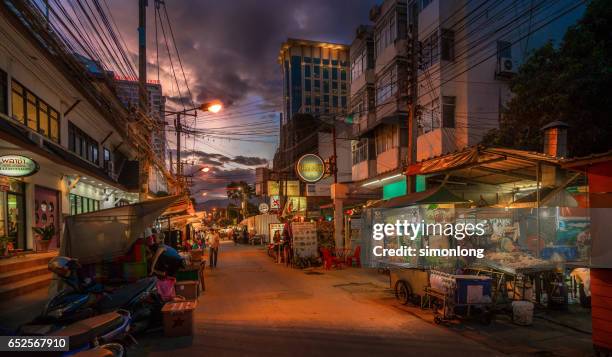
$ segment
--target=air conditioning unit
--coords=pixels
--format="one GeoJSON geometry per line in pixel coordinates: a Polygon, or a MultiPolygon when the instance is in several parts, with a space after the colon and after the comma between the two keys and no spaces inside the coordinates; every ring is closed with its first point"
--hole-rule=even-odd
{"type": "Polygon", "coordinates": [[[28,131],[28,138],[34,143],[40,147],[43,147],[44,143],[44,139],[42,135],[32,131],[28,131]]]}
{"type": "Polygon", "coordinates": [[[518,70],[518,65],[517,61],[509,57],[502,57],[499,59],[499,63],[498,74],[504,75],[515,74],[516,74],[518,70]]]}

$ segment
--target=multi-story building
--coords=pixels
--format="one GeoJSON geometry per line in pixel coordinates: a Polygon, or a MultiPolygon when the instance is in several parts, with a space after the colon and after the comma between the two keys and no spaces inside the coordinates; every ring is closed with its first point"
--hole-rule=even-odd
{"type": "MultiPolygon", "coordinates": [[[[157,129],[152,132],[150,140],[153,150],[157,156],[162,162],[166,162],[166,137],[164,113],[165,109],[165,97],[162,93],[162,88],[161,84],[155,81],[149,81],[146,85],[148,96],[148,115],[157,122],[157,129]]],[[[124,105],[128,108],[137,108],[139,105],[139,82],[135,80],[124,79],[116,77],[115,86],[116,94],[124,105]]],[[[152,165],[149,177],[149,191],[153,193],[162,192],[168,192],[168,186],[163,174],[152,165]]]]}
{"type": "MultiPolygon", "coordinates": [[[[505,104],[511,95],[507,80],[513,76],[529,51],[542,45],[549,40],[555,40],[542,31],[532,34],[531,32],[567,5],[567,0],[556,3],[504,0],[487,3],[463,1],[411,0],[409,6],[413,14],[414,28],[421,47],[418,70],[418,105],[420,109],[417,154],[417,159],[422,160],[478,144],[486,133],[497,126],[505,104]]],[[[555,31],[557,36],[561,36],[563,31],[555,31]]]]}
{"type": "Polygon", "coordinates": [[[138,200],[138,138],[133,133],[128,137],[128,112],[113,93],[111,87],[90,77],[81,61],[61,46],[61,40],[52,33],[44,33],[45,24],[39,21],[43,16],[25,16],[15,7],[3,2],[0,6],[0,104],[0,153],[2,168],[0,175],[0,236],[9,236],[15,249],[34,250],[36,245],[32,228],[53,225],[57,232],[51,243],[51,248],[57,246],[64,216],[88,212],[132,202],[138,200]],[[25,175],[9,168],[16,164],[30,167],[25,175]]]}
{"type": "MultiPolygon", "coordinates": [[[[350,141],[345,140],[351,134],[339,119],[348,112],[349,80],[349,49],[346,45],[298,39],[290,39],[282,44],[278,59],[283,77],[284,98],[283,115],[281,119],[279,148],[274,158],[273,171],[285,179],[295,179],[294,167],[298,159],[306,153],[315,153],[327,161],[333,154],[332,125],[336,125],[337,136],[344,139],[336,142],[336,154],[338,158],[338,182],[351,181],[350,150],[350,141]]],[[[316,184],[302,185],[300,192],[302,196],[311,195],[313,201],[317,195],[329,199],[330,186],[333,179],[328,177],[316,184]]]]}
{"type": "Polygon", "coordinates": [[[357,30],[356,37],[351,46],[351,112],[354,122],[353,134],[359,138],[352,143],[352,179],[359,185],[372,190],[379,190],[387,185],[395,185],[402,180],[405,187],[405,178],[402,174],[407,153],[408,141],[407,131],[408,119],[409,79],[410,61],[408,53],[407,18],[407,5],[405,0],[387,0],[371,9],[370,16],[373,26],[360,26],[357,30]]]}

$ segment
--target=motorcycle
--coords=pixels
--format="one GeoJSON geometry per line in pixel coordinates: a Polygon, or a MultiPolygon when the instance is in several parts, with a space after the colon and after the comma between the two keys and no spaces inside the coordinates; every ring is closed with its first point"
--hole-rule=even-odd
{"type": "Polygon", "coordinates": [[[68,337],[70,350],[62,353],[65,357],[81,352],[95,349],[101,344],[109,344],[110,351],[121,352],[118,354],[110,354],[111,356],[118,355],[122,356],[125,351],[123,346],[129,342],[134,340],[130,333],[132,321],[132,317],[128,310],[118,310],[91,317],[65,325],[51,324],[44,324],[38,325],[30,324],[22,326],[17,335],[29,336],[68,337]]]}
{"type": "Polygon", "coordinates": [[[156,292],[156,277],[150,277],[141,279],[133,283],[121,286],[112,291],[100,284],[84,281],[78,277],[77,271],[80,265],[75,259],[64,257],[55,257],[49,263],[49,270],[55,273],[67,287],[51,298],[44,307],[42,314],[35,319],[31,324],[50,323],[66,324],[119,309],[128,310],[132,315],[132,319],[139,328],[146,327],[148,320],[156,313],[160,315],[163,303],[156,292]]]}

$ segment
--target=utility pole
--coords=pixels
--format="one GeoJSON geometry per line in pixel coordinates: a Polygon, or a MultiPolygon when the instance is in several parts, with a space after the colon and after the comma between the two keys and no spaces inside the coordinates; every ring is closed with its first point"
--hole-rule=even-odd
{"type": "Polygon", "coordinates": [[[334,183],[338,183],[338,178],[337,171],[338,173],[337,164],[337,140],[336,129],[336,125],[335,120],[332,125],[332,133],[333,153],[333,163],[332,168],[334,176],[334,183]]]}
{"type": "MultiPolygon", "coordinates": [[[[417,154],[417,116],[416,114],[418,98],[417,90],[418,90],[417,80],[418,58],[418,12],[414,4],[408,11],[410,30],[410,39],[409,43],[410,49],[410,68],[409,105],[408,132],[408,156],[407,161],[408,167],[416,162],[417,154]]],[[[412,193],[416,192],[416,176],[409,176],[407,179],[407,192],[412,193]]]]}
{"type": "Polygon", "coordinates": [[[181,181],[182,174],[181,155],[181,135],[182,131],[181,114],[177,112],[177,116],[175,120],[176,138],[177,145],[176,154],[177,167],[176,171],[177,179],[178,177],[181,181]]]}
{"type": "MultiPolygon", "coordinates": [[[[147,79],[146,41],[146,8],[148,4],[148,0],[139,0],[139,23],[138,32],[139,54],[139,106],[141,111],[144,115],[148,115],[148,96],[146,87],[147,79]]],[[[149,177],[150,163],[146,152],[141,148],[140,153],[141,158],[139,164],[139,181],[140,185],[139,196],[141,202],[147,198],[149,189],[149,177]]],[[[150,133],[145,137],[149,138],[150,133]]]]}

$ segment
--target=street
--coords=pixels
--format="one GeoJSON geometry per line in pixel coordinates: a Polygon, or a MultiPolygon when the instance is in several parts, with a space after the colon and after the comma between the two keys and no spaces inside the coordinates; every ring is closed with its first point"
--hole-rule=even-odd
{"type": "Polygon", "coordinates": [[[413,353],[431,355],[448,355],[459,349],[468,355],[498,355],[495,351],[448,330],[431,324],[393,307],[393,297],[385,290],[386,276],[379,275],[381,281],[377,284],[359,277],[360,269],[325,272],[317,270],[315,274],[275,264],[259,246],[237,246],[225,241],[220,250],[218,268],[213,271],[207,270],[207,290],[200,299],[195,318],[195,332],[193,337],[173,338],[159,338],[160,334],[138,338],[137,355],[161,356],[171,354],[175,356],[199,353],[218,356],[246,356],[265,355],[270,356],[323,355],[385,355],[413,353]]]}

